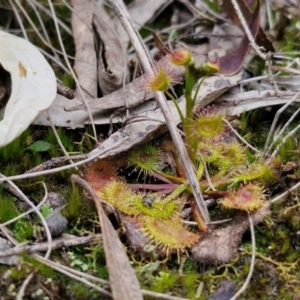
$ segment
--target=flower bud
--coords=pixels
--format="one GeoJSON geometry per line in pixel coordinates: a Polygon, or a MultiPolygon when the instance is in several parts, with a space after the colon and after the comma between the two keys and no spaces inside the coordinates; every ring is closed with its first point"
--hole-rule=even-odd
{"type": "Polygon", "coordinates": [[[173,51],[172,50],[171,57],[171,62],[176,65],[181,66],[188,65],[192,59],[192,57],[190,51],[185,49],[177,49],[173,51]]]}

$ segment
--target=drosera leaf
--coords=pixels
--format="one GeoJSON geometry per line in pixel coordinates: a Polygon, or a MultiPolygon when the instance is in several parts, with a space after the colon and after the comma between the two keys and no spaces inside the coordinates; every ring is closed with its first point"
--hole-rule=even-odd
{"type": "Polygon", "coordinates": [[[43,56],[34,45],[24,39],[15,36],[0,30],[0,43],[2,47],[0,49],[0,63],[4,69],[10,74],[12,86],[12,91],[4,112],[4,118],[0,122],[0,147],[4,146],[12,141],[27,129],[41,111],[47,109],[56,97],[57,86],[55,75],[51,67],[43,56]]]}
{"type": "Polygon", "coordinates": [[[45,141],[39,140],[35,142],[34,143],[27,147],[26,146],[26,150],[31,150],[33,152],[45,152],[51,149],[52,145],[49,143],[45,141]]]}

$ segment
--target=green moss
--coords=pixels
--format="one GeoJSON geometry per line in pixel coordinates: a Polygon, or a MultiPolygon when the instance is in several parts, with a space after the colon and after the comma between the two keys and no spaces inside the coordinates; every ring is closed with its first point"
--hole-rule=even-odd
{"type": "Polygon", "coordinates": [[[22,242],[27,241],[32,239],[33,235],[33,227],[31,223],[24,218],[22,218],[15,223],[13,229],[14,237],[18,240],[16,241],[22,242]]]}
{"type": "Polygon", "coordinates": [[[151,287],[153,290],[153,291],[162,293],[169,290],[172,290],[172,287],[173,289],[175,284],[178,280],[178,275],[175,273],[169,272],[169,273],[161,271],[154,279],[153,283],[151,287]]]}
{"type": "Polygon", "coordinates": [[[1,148],[0,149],[0,162],[15,162],[16,158],[20,158],[21,157],[23,152],[26,145],[25,142],[27,137],[31,135],[31,131],[32,130],[28,129],[27,130],[23,132],[20,136],[7,145],[1,148]]]}
{"type": "Polygon", "coordinates": [[[80,282],[76,281],[71,281],[73,282],[69,282],[66,287],[66,292],[71,299],[99,299],[99,292],[96,291],[92,288],[80,282]]]}
{"type": "MultiPolygon", "coordinates": [[[[57,133],[61,141],[67,152],[75,152],[76,150],[74,143],[74,137],[71,131],[66,131],[65,129],[61,128],[57,128],[57,133]]],[[[49,152],[52,157],[64,156],[64,155],[59,145],[56,137],[52,129],[50,128],[49,127],[46,137],[46,141],[51,144],[55,146],[51,148],[49,152]]]]}
{"type": "Polygon", "coordinates": [[[187,297],[190,299],[192,299],[195,295],[199,282],[200,274],[195,272],[191,273],[182,275],[181,281],[187,291],[187,297]]]}
{"type": "Polygon", "coordinates": [[[0,196],[0,223],[5,223],[5,222],[14,218],[17,216],[18,216],[18,211],[14,203],[14,202],[13,198],[10,197],[0,196]]]}
{"type": "Polygon", "coordinates": [[[72,183],[71,186],[71,190],[64,193],[64,197],[65,196],[67,200],[67,204],[61,212],[63,216],[67,218],[69,222],[74,222],[72,221],[77,220],[82,213],[83,204],[83,197],[82,193],[74,183],[72,183]]]}
{"type": "Polygon", "coordinates": [[[13,280],[17,281],[26,279],[26,278],[31,271],[32,271],[32,267],[30,265],[22,263],[20,267],[14,267],[10,269],[10,278],[13,280]]]}
{"type": "Polygon", "coordinates": [[[64,74],[62,77],[62,81],[63,85],[72,89],[75,89],[76,87],[75,81],[72,76],[68,74],[64,74]]]}
{"type": "Polygon", "coordinates": [[[286,140],[284,143],[280,142],[281,143],[278,154],[279,154],[280,159],[285,162],[296,160],[296,162],[299,158],[299,153],[297,153],[297,151],[299,148],[298,142],[294,135],[293,137],[286,138],[286,140]]]}
{"type": "Polygon", "coordinates": [[[23,259],[26,263],[30,265],[36,270],[38,270],[39,274],[48,278],[55,276],[57,274],[56,271],[42,263],[35,259],[33,256],[29,255],[23,255],[23,259]]]}

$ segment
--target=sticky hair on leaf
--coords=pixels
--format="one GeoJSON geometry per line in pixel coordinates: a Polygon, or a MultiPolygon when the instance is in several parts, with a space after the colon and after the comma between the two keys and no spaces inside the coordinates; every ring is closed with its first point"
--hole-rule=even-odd
{"type": "Polygon", "coordinates": [[[186,227],[181,223],[181,219],[179,217],[173,217],[170,219],[159,219],[151,217],[142,217],[142,229],[146,236],[147,236],[154,242],[159,246],[167,250],[167,252],[171,250],[182,250],[195,244],[199,240],[200,236],[192,232],[188,231],[186,227]]]}
{"type": "Polygon", "coordinates": [[[210,163],[217,161],[221,154],[221,147],[212,143],[208,142],[204,143],[205,142],[200,142],[199,145],[199,150],[205,162],[210,163]]]}
{"type": "Polygon", "coordinates": [[[84,174],[85,179],[92,187],[95,191],[100,191],[107,183],[118,179],[117,173],[117,169],[116,164],[111,161],[108,159],[102,159],[104,160],[100,160],[94,161],[86,166],[85,171],[85,176],[84,174]]]}
{"type": "Polygon", "coordinates": [[[244,149],[240,144],[236,143],[220,143],[216,145],[215,146],[215,151],[219,151],[219,155],[212,163],[217,166],[221,171],[226,172],[240,165],[245,163],[246,159],[246,157],[244,153],[244,149]]]}
{"type": "Polygon", "coordinates": [[[252,163],[246,170],[239,171],[241,172],[232,178],[233,183],[243,182],[247,182],[255,180],[266,181],[268,181],[274,178],[276,174],[272,167],[263,162],[252,163]]]}
{"type": "Polygon", "coordinates": [[[133,204],[140,212],[142,214],[156,218],[161,219],[169,218],[179,214],[180,211],[182,207],[181,206],[178,201],[174,200],[175,201],[165,201],[165,199],[161,199],[161,197],[157,196],[156,197],[153,201],[152,200],[151,206],[145,205],[145,202],[143,201],[145,197],[143,197],[141,202],[137,197],[135,200],[133,204]]]}
{"type": "Polygon", "coordinates": [[[163,69],[161,67],[156,73],[155,75],[146,79],[148,89],[152,91],[163,91],[163,92],[167,91],[172,80],[171,76],[163,69]]]}
{"type": "Polygon", "coordinates": [[[231,192],[228,196],[218,202],[226,208],[241,210],[249,212],[255,210],[259,208],[264,204],[265,198],[261,187],[257,185],[253,184],[249,184],[242,186],[237,192],[231,192]]]}
{"type": "Polygon", "coordinates": [[[135,201],[142,201],[142,195],[139,195],[132,192],[127,184],[121,181],[113,181],[106,184],[104,188],[98,193],[100,197],[122,212],[129,215],[137,215],[139,212],[138,208],[134,205],[133,205],[135,201]]]}
{"type": "Polygon", "coordinates": [[[222,119],[222,117],[220,114],[216,113],[216,110],[214,106],[210,106],[206,107],[199,110],[194,114],[196,114],[196,118],[194,124],[194,129],[195,137],[200,138],[198,139],[206,141],[209,140],[213,140],[213,138],[222,133],[224,126],[222,119]]]}
{"type": "Polygon", "coordinates": [[[246,161],[246,157],[244,151],[244,149],[241,144],[237,143],[222,143],[222,148],[221,150],[222,156],[226,157],[231,159],[232,163],[232,166],[238,166],[245,163],[246,161]]]}
{"type": "Polygon", "coordinates": [[[128,161],[129,165],[134,166],[136,170],[140,170],[140,172],[144,172],[146,174],[150,173],[152,171],[157,172],[161,171],[162,163],[162,155],[156,144],[156,146],[151,144],[143,144],[131,150],[128,155],[128,161]]]}

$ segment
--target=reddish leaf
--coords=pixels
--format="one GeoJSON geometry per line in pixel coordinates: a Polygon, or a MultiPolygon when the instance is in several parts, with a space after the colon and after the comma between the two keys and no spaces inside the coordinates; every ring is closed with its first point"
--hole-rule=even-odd
{"type": "MultiPolygon", "coordinates": [[[[258,0],[257,5],[253,13],[252,13],[249,8],[256,2],[253,0],[240,0],[238,4],[245,19],[248,25],[249,24],[250,24],[252,16],[255,12],[258,5],[260,8],[261,2],[262,1],[258,0]]],[[[237,26],[242,27],[239,18],[238,18],[234,9],[231,1],[229,0],[227,1],[223,1],[221,4],[222,11],[226,13],[227,15],[237,26]]],[[[258,45],[264,47],[266,51],[275,51],[275,50],[272,43],[268,38],[260,26],[259,29],[258,33],[256,37],[256,41],[258,45]]]]}
{"type": "MultiPolygon", "coordinates": [[[[240,46],[236,49],[223,57],[219,58],[220,64],[220,69],[219,74],[230,75],[237,73],[240,70],[245,59],[250,50],[250,43],[246,35],[245,35],[241,42],[240,46]]],[[[254,38],[257,36],[259,28],[260,14],[260,1],[251,15],[249,15],[248,25],[251,33],[254,38]]],[[[225,2],[229,4],[229,0],[225,2]]]]}

